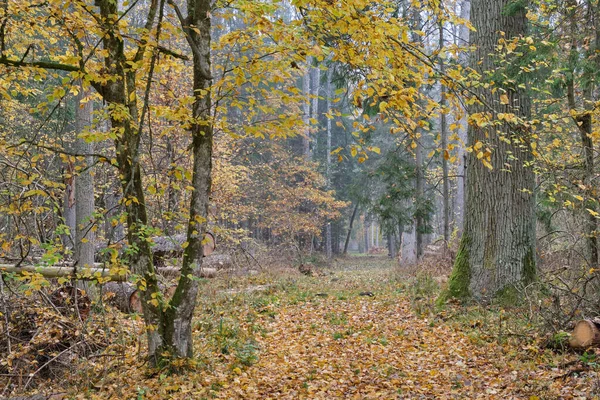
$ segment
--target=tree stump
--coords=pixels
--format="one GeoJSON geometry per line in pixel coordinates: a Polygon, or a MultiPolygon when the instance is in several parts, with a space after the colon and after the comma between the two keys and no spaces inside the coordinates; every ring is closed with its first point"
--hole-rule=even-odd
{"type": "Polygon", "coordinates": [[[572,348],[585,348],[600,345],[600,320],[596,319],[593,320],[587,319],[584,320],[577,321],[569,342],[572,348]]]}

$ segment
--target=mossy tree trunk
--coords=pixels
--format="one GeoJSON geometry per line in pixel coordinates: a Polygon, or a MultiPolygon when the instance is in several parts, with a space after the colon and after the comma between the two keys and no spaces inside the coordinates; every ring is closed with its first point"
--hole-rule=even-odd
{"type": "Polygon", "coordinates": [[[187,231],[187,246],[184,251],[181,273],[176,289],[162,320],[163,342],[162,349],[177,356],[191,357],[193,353],[192,332],[191,325],[198,292],[198,282],[201,275],[202,260],[204,256],[202,242],[207,226],[209,198],[211,186],[213,134],[211,92],[212,82],[210,52],[211,39],[210,0],[187,0],[187,18],[181,18],[182,26],[193,55],[193,90],[195,98],[192,113],[195,123],[191,126],[192,142],[191,148],[193,161],[192,187],[190,209],[187,231]]]}
{"type": "Polygon", "coordinates": [[[535,258],[535,215],[534,174],[531,164],[533,160],[530,133],[525,123],[530,118],[531,102],[523,84],[523,77],[518,75],[520,61],[517,55],[507,61],[494,56],[502,31],[507,41],[527,34],[526,1],[498,0],[471,0],[471,22],[477,30],[471,33],[471,43],[478,49],[471,55],[470,66],[481,74],[484,83],[496,82],[485,88],[483,84],[476,89],[481,102],[470,107],[469,112],[471,118],[493,111],[493,120],[499,120],[498,113],[517,116],[518,123],[491,124],[482,128],[476,124],[470,124],[468,134],[468,146],[477,146],[480,141],[483,146],[469,153],[467,159],[466,199],[464,229],[452,276],[449,283],[449,294],[455,297],[469,297],[482,298],[495,295],[504,289],[534,279],[536,273],[535,258]],[[477,154],[490,148],[489,162],[493,168],[489,170],[477,154]]]}

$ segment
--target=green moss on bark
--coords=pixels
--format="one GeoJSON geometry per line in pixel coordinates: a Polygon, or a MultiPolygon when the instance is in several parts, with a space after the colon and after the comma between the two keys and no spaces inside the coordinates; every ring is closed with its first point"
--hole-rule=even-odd
{"type": "Polygon", "coordinates": [[[522,275],[523,283],[526,285],[536,280],[537,274],[537,270],[534,249],[530,247],[523,260],[523,271],[522,275]]]}
{"type": "Polygon", "coordinates": [[[470,297],[471,268],[469,262],[469,251],[470,241],[469,237],[463,234],[454,264],[452,273],[449,280],[448,287],[440,296],[437,301],[441,305],[451,298],[455,298],[464,300],[470,297]]]}

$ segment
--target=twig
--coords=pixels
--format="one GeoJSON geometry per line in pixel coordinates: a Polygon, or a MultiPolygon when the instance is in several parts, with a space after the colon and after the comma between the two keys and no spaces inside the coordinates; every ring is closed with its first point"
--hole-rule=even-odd
{"type": "Polygon", "coordinates": [[[62,351],[38,368],[35,372],[31,374],[24,387],[24,390],[26,390],[34,377],[44,368],[54,361],[63,354],[77,346],[83,342],[81,341],[80,341],[62,351]]]}

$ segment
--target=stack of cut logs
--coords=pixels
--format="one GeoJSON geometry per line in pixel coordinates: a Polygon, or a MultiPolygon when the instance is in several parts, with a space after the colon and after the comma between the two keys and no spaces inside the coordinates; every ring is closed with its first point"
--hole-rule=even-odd
{"type": "MultiPolygon", "coordinates": [[[[141,312],[141,298],[135,285],[127,281],[127,275],[112,274],[102,263],[95,263],[93,268],[80,269],[76,266],[67,264],[49,267],[19,266],[0,264],[0,272],[14,273],[31,272],[38,272],[48,278],[69,277],[76,277],[80,279],[94,279],[98,277],[109,278],[109,282],[105,283],[102,287],[103,294],[107,294],[111,303],[123,312],[141,312]],[[84,271],[85,277],[81,276],[84,271]]],[[[180,268],[167,266],[165,260],[169,258],[182,257],[185,239],[185,235],[176,235],[171,237],[157,237],[152,239],[155,244],[153,248],[153,255],[158,273],[166,278],[176,278],[180,273],[180,268]]],[[[215,238],[211,233],[207,233],[203,246],[204,256],[202,266],[194,275],[204,278],[212,278],[216,276],[219,270],[230,268],[232,263],[230,255],[221,254],[213,254],[215,247],[215,238]]],[[[160,289],[168,299],[173,295],[176,286],[161,284],[160,289]]]]}
{"type": "Polygon", "coordinates": [[[578,321],[575,326],[569,341],[571,347],[584,349],[586,348],[600,345],[600,318],[596,318],[592,319],[587,319],[578,321]]]}

